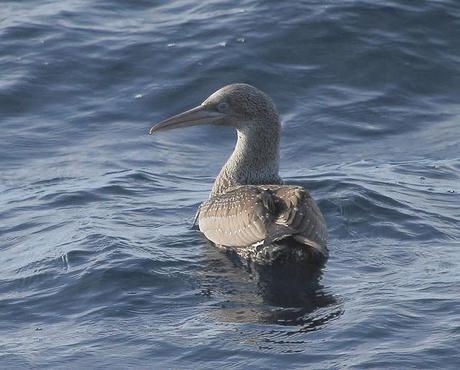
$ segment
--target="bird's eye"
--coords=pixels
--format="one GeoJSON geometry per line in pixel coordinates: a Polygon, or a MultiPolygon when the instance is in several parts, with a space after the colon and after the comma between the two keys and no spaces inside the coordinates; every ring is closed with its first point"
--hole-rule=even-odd
{"type": "Polygon", "coordinates": [[[217,109],[218,111],[223,113],[228,111],[229,106],[228,103],[224,102],[220,102],[217,106],[217,109]]]}

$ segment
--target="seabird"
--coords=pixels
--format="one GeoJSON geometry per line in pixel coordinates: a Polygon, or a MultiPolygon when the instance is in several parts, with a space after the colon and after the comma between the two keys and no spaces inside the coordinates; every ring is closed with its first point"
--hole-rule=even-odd
{"type": "Polygon", "coordinates": [[[292,258],[299,261],[321,266],[328,258],[326,224],[323,215],[310,195],[303,187],[294,185],[285,185],[279,175],[279,146],[281,126],[279,114],[271,98],[260,90],[250,85],[239,83],[225,86],[210,95],[201,105],[157,123],[150,130],[150,134],[166,130],[205,124],[232,127],[237,130],[237,141],[234,151],[221,170],[214,183],[209,199],[202,203],[197,213],[199,228],[206,238],[219,247],[235,251],[240,256],[264,263],[271,263],[292,258]]]}

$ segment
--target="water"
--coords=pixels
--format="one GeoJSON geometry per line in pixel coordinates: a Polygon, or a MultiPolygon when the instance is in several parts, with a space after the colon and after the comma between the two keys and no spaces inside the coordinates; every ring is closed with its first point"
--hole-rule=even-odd
{"type": "Polygon", "coordinates": [[[421,1],[246,1],[240,2],[68,1],[7,1],[2,3],[0,37],[0,106],[1,128],[0,163],[0,364],[2,368],[244,368],[458,368],[460,361],[460,253],[460,125],[460,4],[455,0],[421,1]],[[330,234],[330,258],[317,284],[294,287],[302,298],[290,293],[283,297],[274,287],[285,282],[262,272],[243,270],[233,259],[210,247],[196,231],[190,229],[197,206],[207,197],[212,181],[234,145],[234,132],[213,127],[197,127],[148,137],[150,124],[198,104],[213,91],[230,82],[250,82],[272,96],[283,117],[282,174],[286,181],[308,187],[326,216],[330,234]]]}

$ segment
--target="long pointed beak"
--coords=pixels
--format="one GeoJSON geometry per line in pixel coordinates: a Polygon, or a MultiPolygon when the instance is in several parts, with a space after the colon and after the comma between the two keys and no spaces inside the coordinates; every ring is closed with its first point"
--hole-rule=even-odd
{"type": "Polygon", "coordinates": [[[154,125],[149,131],[150,135],[158,131],[173,129],[183,127],[187,127],[202,124],[207,124],[218,123],[221,119],[225,117],[225,114],[208,110],[205,106],[200,105],[196,107],[162,121],[154,125]]]}

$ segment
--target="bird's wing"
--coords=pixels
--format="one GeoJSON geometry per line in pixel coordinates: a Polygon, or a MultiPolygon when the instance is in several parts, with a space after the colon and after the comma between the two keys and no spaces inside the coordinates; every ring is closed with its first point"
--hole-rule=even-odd
{"type": "Polygon", "coordinates": [[[324,219],[320,211],[306,190],[298,186],[272,185],[249,185],[236,187],[221,195],[211,198],[201,205],[198,218],[200,231],[210,240],[216,244],[234,247],[248,246],[258,243],[267,244],[291,236],[301,243],[310,245],[327,256],[326,244],[327,233],[324,219]]]}
{"type": "Polygon", "coordinates": [[[198,221],[201,232],[210,240],[216,244],[228,246],[247,246],[259,242],[265,238],[267,230],[267,221],[270,216],[263,202],[264,192],[253,186],[239,186],[221,195],[211,198],[200,206],[198,221]]]}
{"type": "Polygon", "coordinates": [[[270,234],[275,235],[279,234],[284,237],[291,236],[299,242],[313,247],[326,256],[328,255],[326,246],[327,240],[327,227],[323,215],[310,195],[303,187],[297,186],[279,186],[277,187],[272,187],[275,197],[281,200],[281,205],[274,223],[270,225],[270,234]]]}

